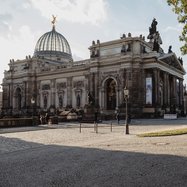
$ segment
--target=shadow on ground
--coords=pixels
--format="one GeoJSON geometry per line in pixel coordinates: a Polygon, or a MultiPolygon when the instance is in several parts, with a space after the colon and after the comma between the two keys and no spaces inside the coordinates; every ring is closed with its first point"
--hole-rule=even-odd
{"type": "Polygon", "coordinates": [[[159,155],[131,152],[106,150],[91,148],[51,145],[45,145],[29,142],[14,138],[10,138],[0,137],[1,152],[0,153],[0,186],[5,187],[14,186],[20,186],[18,187],[27,186],[31,187],[34,186],[40,187],[57,186],[62,187],[71,186],[82,187],[86,186],[111,187],[125,186],[129,187],[134,186],[134,187],[141,186],[162,186],[166,187],[181,186],[186,186],[187,182],[187,158],[183,157],[168,155],[159,155]],[[2,146],[8,142],[11,148],[4,147],[2,146]]]}

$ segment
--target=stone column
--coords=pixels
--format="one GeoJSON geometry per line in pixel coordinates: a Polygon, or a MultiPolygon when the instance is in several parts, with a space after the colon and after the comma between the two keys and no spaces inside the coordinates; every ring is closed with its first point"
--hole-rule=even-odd
{"type": "Polygon", "coordinates": [[[141,105],[140,103],[141,106],[140,107],[145,105],[146,91],[145,87],[146,77],[145,69],[141,69],[141,73],[140,77],[141,75],[140,86],[140,92],[142,93],[140,97],[141,97],[141,102],[140,100],[141,105]]]}
{"type": "Polygon", "coordinates": [[[8,107],[12,106],[11,105],[11,96],[12,98],[11,91],[11,84],[9,84],[8,87],[8,107]]]}
{"type": "Polygon", "coordinates": [[[173,97],[173,100],[175,105],[177,105],[177,90],[176,77],[173,77],[173,95],[172,93],[173,97]]]}
{"type": "Polygon", "coordinates": [[[94,88],[94,73],[91,73],[90,71],[89,82],[89,88],[88,86],[89,90],[88,90],[92,95],[93,97],[94,95],[93,96],[94,88]]]}
{"type": "Polygon", "coordinates": [[[38,106],[40,106],[41,108],[42,102],[41,103],[42,96],[41,92],[42,94],[41,81],[38,81],[37,84],[37,100],[38,106]]]}
{"type": "Polygon", "coordinates": [[[171,93],[171,89],[172,85],[171,82],[170,75],[169,73],[167,77],[168,85],[168,104],[170,107],[171,103],[171,96],[172,98],[171,93]]]}
{"type": "Polygon", "coordinates": [[[101,88],[101,97],[100,95],[101,99],[100,97],[100,103],[99,103],[102,109],[105,109],[106,108],[105,101],[105,93],[104,88],[101,88]]]}
{"type": "Polygon", "coordinates": [[[160,69],[158,69],[157,78],[158,79],[157,86],[157,98],[159,107],[161,107],[161,103],[159,93],[160,95],[159,91],[160,85],[160,69]]]}
{"type": "Polygon", "coordinates": [[[165,71],[164,73],[164,82],[163,86],[164,92],[164,105],[166,105],[167,107],[168,103],[168,75],[165,71]]]}
{"type": "Polygon", "coordinates": [[[83,99],[84,99],[84,103],[87,104],[88,102],[88,93],[89,89],[90,79],[89,75],[85,75],[84,87],[85,89],[85,95],[83,99]]]}
{"type": "Polygon", "coordinates": [[[41,81],[37,81],[37,88],[36,95],[37,105],[40,106],[41,104],[41,93],[40,95],[41,87],[41,81]]]}
{"type": "Polygon", "coordinates": [[[184,97],[183,90],[183,79],[179,79],[179,105],[182,106],[183,106],[184,97]]]}
{"type": "Polygon", "coordinates": [[[124,69],[123,74],[123,79],[121,93],[122,91],[122,98],[121,99],[123,104],[124,100],[124,88],[127,87],[125,88],[129,89],[128,84],[128,73],[127,69],[124,69]]]}
{"type": "Polygon", "coordinates": [[[166,76],[167,88],[167,103],[169,107],[170,101],[170,87],[169,78],[169,74],[167,72],[166,76]]]}
{"type": "Polygon", "coordinates": [[[92,81],[91,79],[92,83],[92,90],[91,94],[93,95],[94,99],[96,99],[95,96],[95,90],[96,92],[95,88],[96,84],[95,80],[96,82],[95,78],[96,80],[95,75],[96,77],[95,73],[92,73],[92,81]]]}
{"type": "Polygon", "coordinates": [[[14,105],[13,107],[14,103],[13,104],[14,96],[14,92],[13,81],[11,81],[10,88],[10,108],[11,106],[13,111],[13,109],[14,105]]]}
{"type": "Polygon", "coordinates": [[[160,71],[158,69],[154,69],[153,71],[154,75],[154,86],[153,84],[154,90],[154,104],[156,107],[159,103],[160,105],[159,100],[159,94],[158,96],[159,92],[159,87],[160,75],[160,71]]]}
{"type": "Polygon", "coordinates": [[[125,86],[125,69],[123,69],[119,71],[119,77],[120,81],[118,81],[119,86],[118,84],[117,87],[117,93],[116,91],[117,95],[117,106],[116,104],[117,107],[123,103],[123,90],[125,86]]]}
{"type": "Polygon", "coordinates": [[[119,85],[117,83],[116,90],[116,108],[120,107],[119,106],[119,85]]]}
{"type": "Polygon", "coordinates": [[[98,72],[95,72],[94,76],[95,74],[94,79],[94,89],[95,101],[96,103],[94,104],[99,104],[99,89],[98,91],[99,85],[99,76],[98,72]]]}
{"type": "Polygon", "coordinates": [[[72,105],[72,77],[68,77],[70,78],[67,78],[67,105],[72,105]]]}
{"type": "Polygon", "coordinates": [[[23,81],[23,85],[25,85],[23,87],[24,91],[23,89],[23,94],[24,94],[22,98],[23,98],[24,102],[23,103],[24,109],[26,106],[26,102],[27,104],[26,100],[27,96],[26,98],[27,93],[26,95],[27,92],[26,91],[27,82],[25,81],[23,81]]]}
{"type": "Polygon", "coordinates": [[[51,105],[55,105],[55,81],[57,80],[54,79],[52,80],[51,81],[51,105]]]}

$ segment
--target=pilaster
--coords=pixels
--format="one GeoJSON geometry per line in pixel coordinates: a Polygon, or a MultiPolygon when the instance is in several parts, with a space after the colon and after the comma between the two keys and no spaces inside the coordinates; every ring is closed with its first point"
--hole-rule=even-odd
{"type": "Polygon", "coordinates": [[[54,79],[52,80],[51,81],[51,105],[55,105],[55,92],[56,92],[55,88],[55,84],[56,80],[54,79]]]}
{"type": "Polygon", "coordinates": [[[160,75],[160,70],[156,69],[153,70],[154,76],[154,102],[155,106],[159,104],[160,104],[159,101],[159,89],[160,75]]]}
{"type": "Polygon", "coordinates": [[[67,78],[67,105],[72,105],[72,77],[68,77],[70,78],[67,78]]]}
{"type": "Polygon", "coordinates": [[[169,98],[168,95],[168,90],[169,84],[168,73],[164,72],[164,86],[163,84],[164,92],[164,105],[168,106],[169,103],[168,98],[169,98]]]}

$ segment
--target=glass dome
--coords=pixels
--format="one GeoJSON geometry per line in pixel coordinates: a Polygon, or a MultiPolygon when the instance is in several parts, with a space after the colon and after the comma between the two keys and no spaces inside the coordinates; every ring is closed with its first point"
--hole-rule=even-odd
{"type": "Polygon", "coordinates": [[[72,59],[71,50],[68,42],[65,37],[61,34],[57,32],[56,31],[54,25],[52,31],[46,33],[41,36],[37,42],[35,49],[34,56],[51,57],[61,57],[65,58],[72,59]]]}

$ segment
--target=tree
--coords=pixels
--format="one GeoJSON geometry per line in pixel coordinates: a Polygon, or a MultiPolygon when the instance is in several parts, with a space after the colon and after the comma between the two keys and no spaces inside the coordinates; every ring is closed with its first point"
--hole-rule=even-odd
{"type": "Polygon", "coordinates": [[[179,37],[180,41],[184,42],[184,45],[180,48],[183,55],[186,54],[187,54],[187,0],[167,0],[168,4],[168,5],[173,6],[173,11],[178,15],[178,19],[179,23],[184,24],[184,27],[183,27],[181,35],[179,37]]]}

